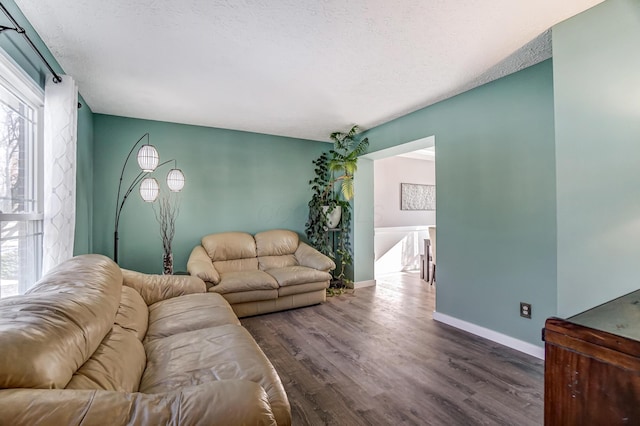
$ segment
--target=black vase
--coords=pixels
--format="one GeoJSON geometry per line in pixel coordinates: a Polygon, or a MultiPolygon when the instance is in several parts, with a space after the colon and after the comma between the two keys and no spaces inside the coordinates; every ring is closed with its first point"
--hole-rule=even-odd
{"type": "Polygon", "coordinates": [[[163,274],[166,275],[172,275],[173,273],[173,257],[172,253],[164,253],[163,256],[163,274]]]}

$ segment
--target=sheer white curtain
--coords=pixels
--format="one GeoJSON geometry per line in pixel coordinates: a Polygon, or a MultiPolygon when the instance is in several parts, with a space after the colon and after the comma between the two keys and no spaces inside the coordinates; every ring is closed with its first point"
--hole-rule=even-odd
{"type": "Polygon", "coordinates": [[[76,82],[70,76],[62,76],[62,82],[54,83],[50,78],[45,87],[44,118],[44,201],[43,246],[43,274],[61,262],[73,256],[73,250],[75,226],[76,184],[77,109],[78,96],[76,82]]]}

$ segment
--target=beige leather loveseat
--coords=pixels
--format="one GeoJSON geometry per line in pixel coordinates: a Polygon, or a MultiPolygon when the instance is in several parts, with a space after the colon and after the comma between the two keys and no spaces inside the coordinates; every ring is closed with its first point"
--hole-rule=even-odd
{"type": "Polygon", "coordinates": [[[335,263],[329,258],[300,240],[298,234],[289,230],[270,230],[253,235],[242,232],[229,232],[208,235],[202,238],[201,245],[195,247],[190,256],[187,267],[190,274],[206,281],[210,292],[219,293],[230,303],[237,316],[242,317],[321,303],[326,300],[326,291],[331,279],[330,271],[335,269],[335,263]]]}
{"type": "Polygon", "coordinates": [[[242,327],[226,301],[216,293],[206,293],[206,286],[199,278],[184,276],[153,276],[122,270],[108,258],[98,255],[87,255],[74,258],[60,265],[40,280],[27,294],[0,300],[0,424],[15,425],[165,425],[236,425],[245,424],[288,425],[291,420],[288,400],[276,371],[247,331],[242,327]]]}

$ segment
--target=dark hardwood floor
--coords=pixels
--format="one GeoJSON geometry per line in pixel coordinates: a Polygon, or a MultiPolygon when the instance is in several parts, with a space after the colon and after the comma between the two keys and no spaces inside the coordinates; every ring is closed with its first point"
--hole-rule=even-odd
{"type": "Polygon", "coordinates": [[[360,288],[353,293],[329,298],[326,304],[242,319],[242,324],[250,331],[279,373],[289,398],[294,425],[470,425],[491,424],[514,425],[541,425],[543,420],[543,361],[432,320],[436,288],[420,280],[417,273],[400,273],[378,280],[376,287],[360,288]]]}

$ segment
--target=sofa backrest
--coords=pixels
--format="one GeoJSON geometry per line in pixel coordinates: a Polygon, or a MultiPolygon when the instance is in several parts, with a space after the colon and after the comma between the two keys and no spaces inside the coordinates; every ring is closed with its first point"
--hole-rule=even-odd
{"type": "Polygon", "coordinates": [[[92,356],[103,340],[112,330],[121,298],[122,274],[118,265],[108,258],[100,255],[82,255],[64,262],[46,275],[24,295],[0,300],[0,388],[64,388],[70,381],[74,373],[92,356]]]}
{"type": "Polygon", "coordinates": [[[140,293],[135,289],[125,285],[125,277],[129,271],[122,271],[122,290],[118,309],[111,329],[91,356],[74,374],[66,389],[87,390],[109,390],[123,392],[134,392],[138,391],[142,375],[146,366],[146,355],[142,341],[146,335],[149,319],[149,312],[147,304],[140,293]]]}
{"type": "Polygon", "coordinates": [[[298,263],[294,255],[299,245],[299,237],[297,233],[289,230],[271,230],[263,232],[257,233],[255,237],[259,267],[262,271],[271,269],[297,265],[298,263]]]}
{"type": "Polygon", "coordinates": [[[80,390],[109,390],[123,392],[137,392],[146,365],[146,356],[143,344],[137,338],[135,334],[116,325],[111,330],[93,354],[75,373],[65,388],[80,390]]]}
{"type": "MultiPolygon", "coordinates": [[[[115,324],[135,334],[137,338],[141,341],[145,338],[148,326],[149,316],[148,307],[140,293],[133,288],[123,285],[122,292],[120,303],[115,320],[115,324]]],[[[124,282],[125,271],[123,271],[123,284],[124,282]]]]}
{"type": "Polygon", "coordinates": [[[211,259],[216,270],[221,273],[251,270],[258,270],[258,264],[255,239],[251,234],[242,232],[228,232],[208,235],[202,238],[202,245],[211,259]]]}
{"type": "Polygon", "coordinates": [[[90,358],[75,373],[65,388],[72,389],[111,390],[125,392],[134,392],[138,390],[142,374],[146,366],[146,356],[142,342],[148,329],[149,314],[147,305],[140,294],[135,289],[123,285],[119,307],[116,314],[113,327],[90,358]]]}
{"type": "Polygon", "coordinates": [[[202,246],[211,260],[216,271],[222,274],[226,273],[260,269],[264,270],[299,265],[295,253],[300,243],[298,234],[294,231],[278,229],[261,232],[253,236],[249,233],[239,232],[227,232],[207,235],[201,239],[202,246]]]}

